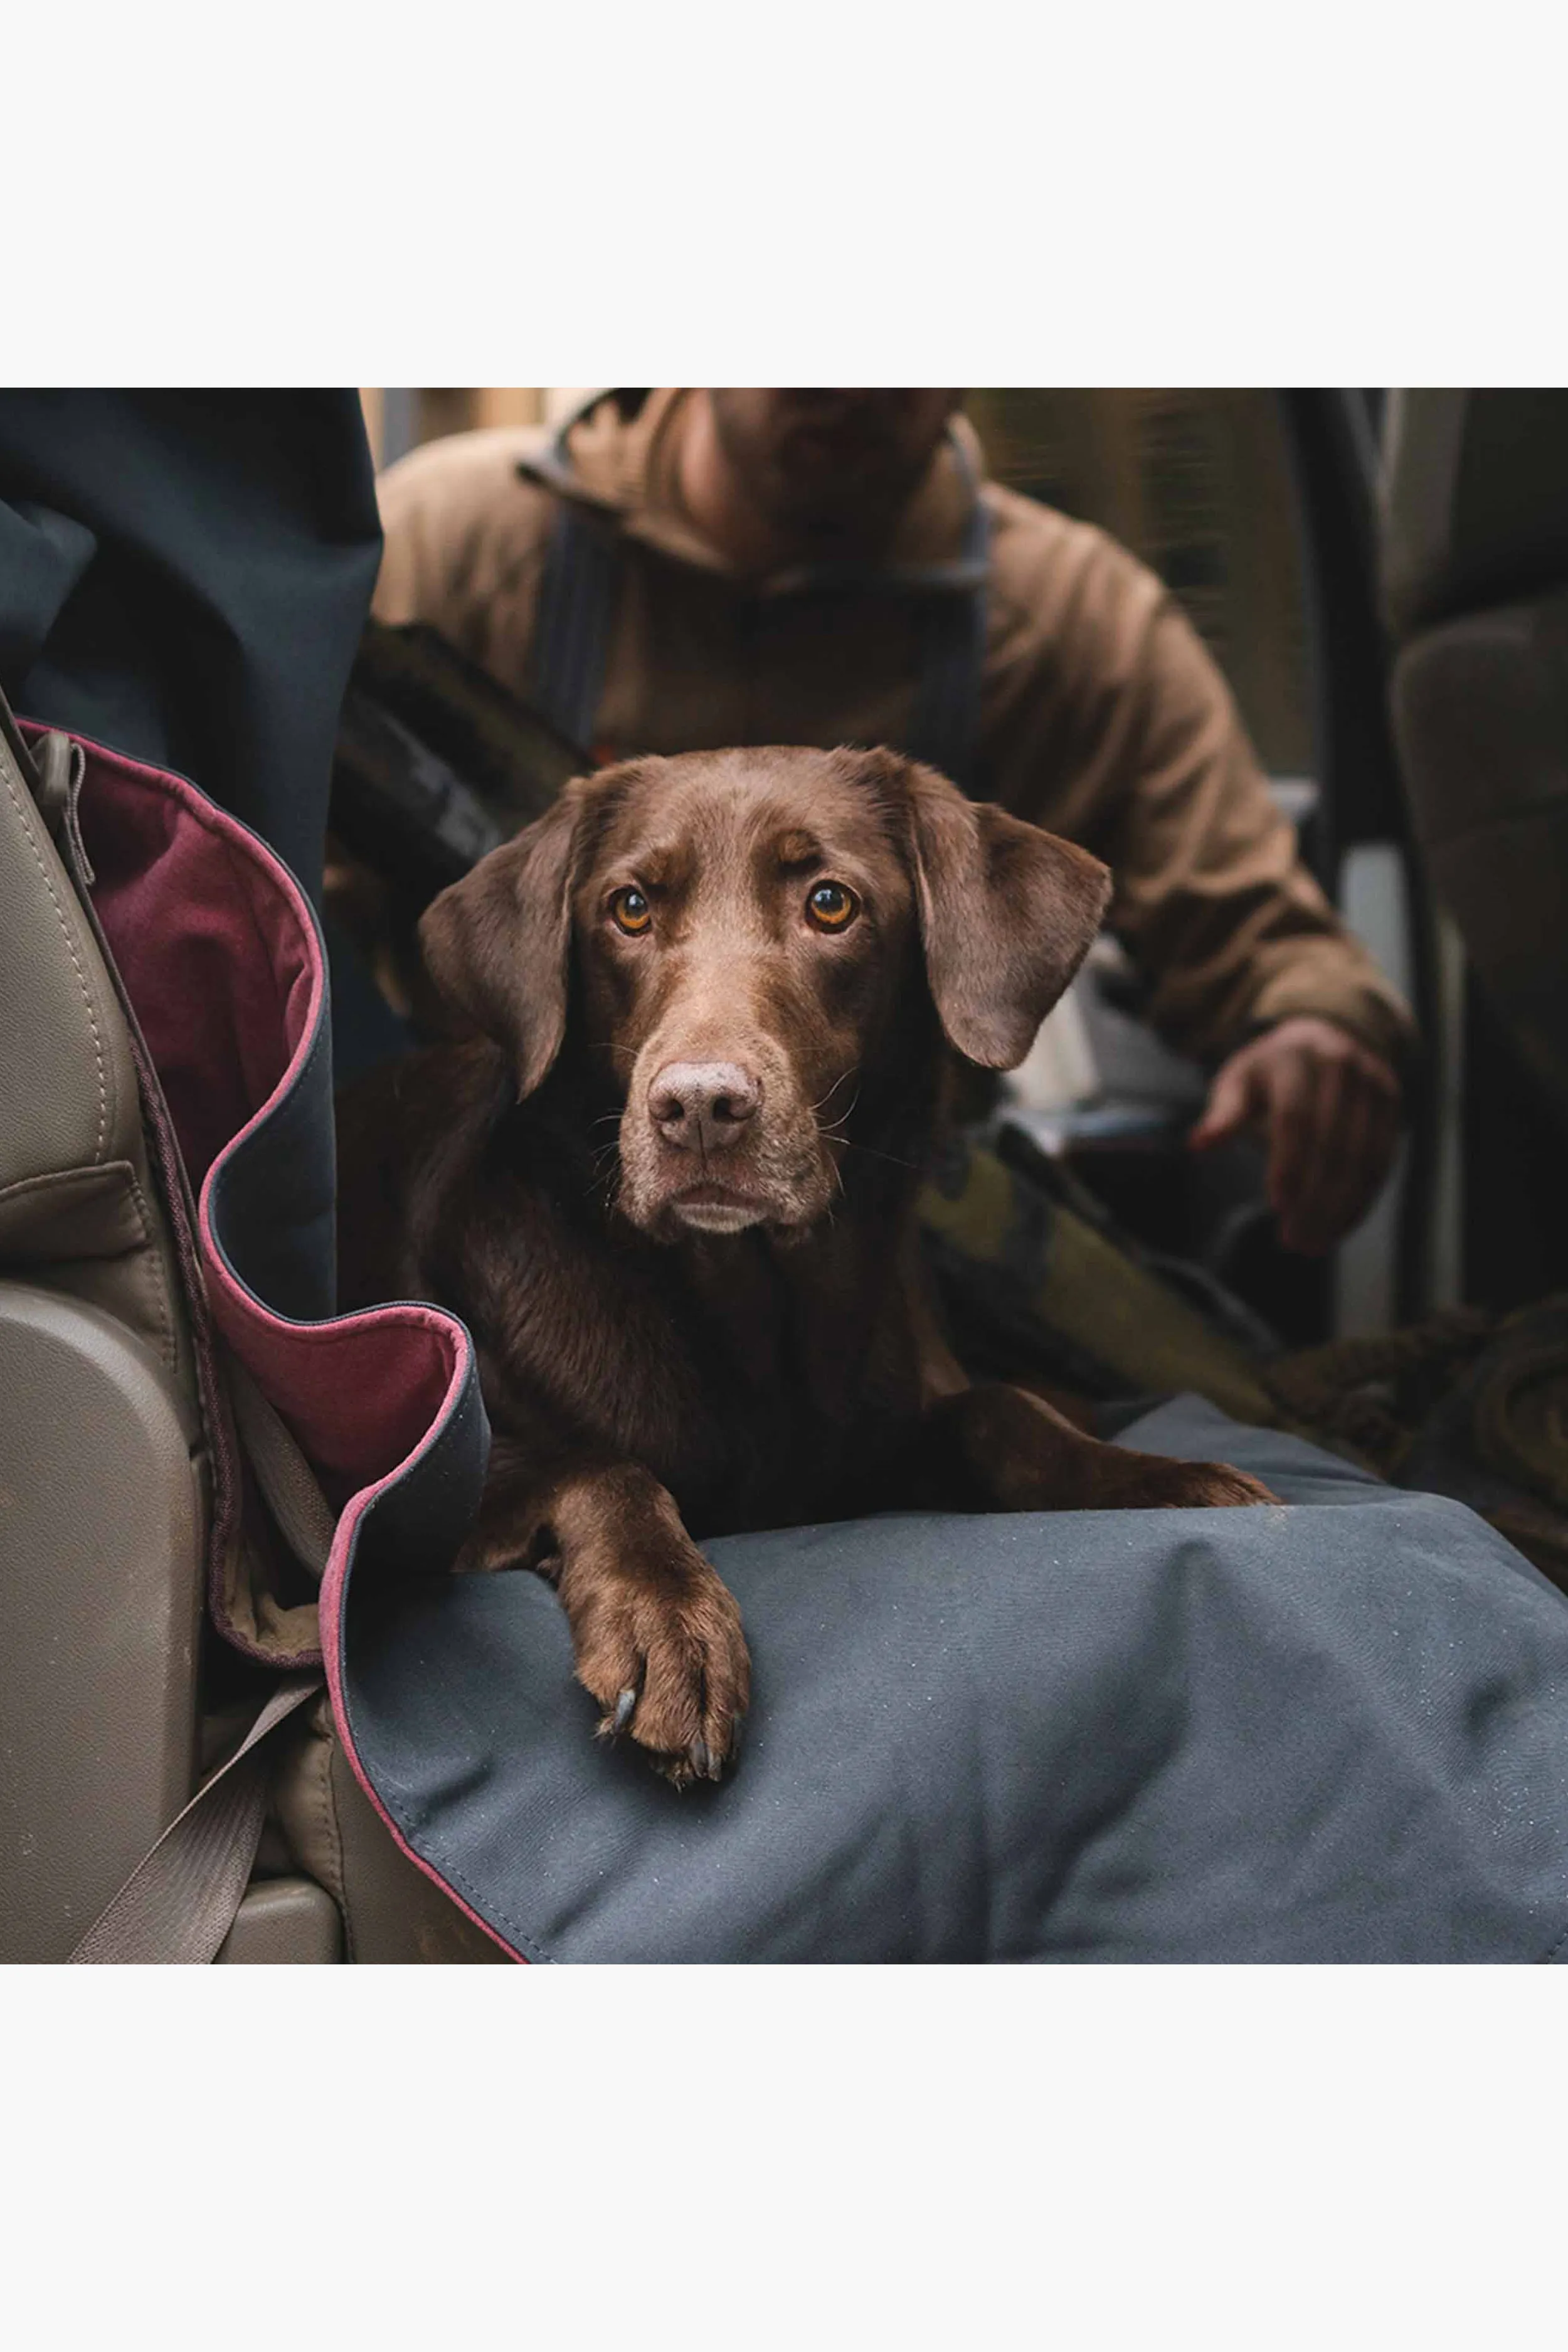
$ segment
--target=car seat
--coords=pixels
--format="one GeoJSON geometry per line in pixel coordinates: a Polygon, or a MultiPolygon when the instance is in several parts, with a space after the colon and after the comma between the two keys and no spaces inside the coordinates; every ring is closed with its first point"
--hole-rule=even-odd
{"type": "MultiPolygon", "coordinates": [[[[0,1038],[0,1586],[6,1619],[0,1669],[7,1770],[0,1778],[0,1962],[64,1961],[255,1711],[235,1673],[204,1671],[203,1606],[214,1496],[214,1446],[167,1166],[149,1129],[134,1031],[68,864],[86,862],[75,815],[82,752],[63,734],[38,738],[34,759],[0,706],[0,979],[7,1015],[0,1038]]],[[[277,1745],[277,1811],[217,1958],[229,1962],[500,1958],[399,1853],[336,1754],[325,1709],[315,1710],[277,1745]]]]}
{"type": "Polygon", "coordinates": [[[1457,925],[1471,964],[1562,1129],[1568,1133],[1568,391],[1409,390],[1391,393],[1384,434],[1382,498],[1384,584],[1387,616],[1400,646],[1393,683],[1394,719],[1402,767],[1436,893],[1457,925]]]}

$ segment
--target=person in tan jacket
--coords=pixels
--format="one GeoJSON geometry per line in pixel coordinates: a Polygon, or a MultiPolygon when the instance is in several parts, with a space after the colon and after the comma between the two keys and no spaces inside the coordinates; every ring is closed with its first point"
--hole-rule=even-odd
{"type": "Polygon", "coordinates": [[[1196,634],[1156,576],[1103,532],[983,479],[977,439],[950,391],[814,392],[667,389],[599,396],[561,436],[507,430],[466,434],[417,449],[382,477],[385,552],[374,610],[382,622],[425,621],[604,759],[753,743],[891,744],[942,766],[967,789],[1083,844],[1113,868],[1112,927],[1150,983],[1149,1017],[1172,1045],[1215,1066],[1212,1092],[1192,1139],[1200,1148],[1249,1128],[1268,1142],[1269,1194],[1289,1246],[1326,1250],[1361,1220],[1384,1181],[1398,1136],[1401,1063],[1412,1044],[1407,1010],[1300,863],[1293,829],[1274,804],[1226,685],[1196,634]]]}

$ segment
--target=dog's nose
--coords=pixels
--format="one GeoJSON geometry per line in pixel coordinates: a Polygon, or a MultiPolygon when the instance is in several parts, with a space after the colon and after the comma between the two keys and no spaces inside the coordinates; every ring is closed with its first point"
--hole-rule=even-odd
{"type": "Polygon", "coordinates": [[[668,1143],[693,1152],[725,1149],[736,1141],[759,1108],[763,1094],[759,1080],[734,1064],[679,1062],[667,1065],[651,1082],[648,1097],[650,1118],[668,1143]]]}

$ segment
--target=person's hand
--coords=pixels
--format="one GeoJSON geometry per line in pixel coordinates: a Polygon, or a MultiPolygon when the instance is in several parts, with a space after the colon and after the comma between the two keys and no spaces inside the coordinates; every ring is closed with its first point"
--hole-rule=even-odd
{"type": "Polygon", "coordinates": [[[1258,1134],[1268,1147],[1268,1194],[1286,1247],[1309,1255],[1325,1253],[1358,1224],[1380,1192],[1391,1167],[1399,1135],[1401,1096],[1396,1073],[1380,1056],[1330,1020],[1302,1016],[1283,1021],[1233,1055],[1217,1072],[1204,1114],[1188,1139],[1193,1149],[1207,1149],[1245,1130],[1258,1134]]]}

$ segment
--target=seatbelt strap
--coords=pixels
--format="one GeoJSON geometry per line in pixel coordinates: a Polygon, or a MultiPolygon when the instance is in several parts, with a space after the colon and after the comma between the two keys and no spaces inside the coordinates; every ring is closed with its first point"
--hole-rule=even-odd
{"type": "MultiPolygon", "coordinates": [[[[897,748],[942,772],[973,797],[981,791],[977,751],[986,631],[986,581],[990,547],[990,519],[970,454],[961,436],[950,430],[949,442],[971,498],[960,558],[907,580],[872,566],[845,566],[836,578],[823,571],[798,593],[826,595],[879,594],[910,598],[918,606],[919,680],[909,739],[897,748]]],[[[585,746],[594,742],[616,607],[621,552],[617,525],[612,518],[592,513],[574,497],[560,494],[542,580],[531,666],[530,701],[571,740],[585,746]]],[[[561,472],[570,467],[565,441],[575,416],[558,434],[552,456],[561,472]]]]}
{"type": "MultiPolygon", "coordinates": [[[[237,1748],[213,1774],[143,1857],[69,1956],[75,1964],[209,1964],[215,1959],[235,1919],[250,1878],[265,1818],[271,1777],[271,1735],[324,1686],[320,1673],[290,1675],[275,1687],[237,1748]]],[[[230,1354],[226,1367],[235,1415],[253,1470],[279,1533],[301,1565],[319,1580],[327,1564],[335,1517],[306,1458],[279,1416],[239,1361],[230,1354]]]]}
{"type": "Polygon", "coordinates": [[[293,1676],[277,1685],[236,1753],[213,1774],[142,1859],[69,1956],[71,1964],[211,1964],[235,1920],[253,1867],[266,1811],[271,1760],[265,1746],[274,1730],[323,1687],[321,1675],[293,1676]]]}
{"type": "Polygon", "coordinates": [[[990,519],[968,450],[959,434],[952,434],[949,440],[971,498],[961,559],[964,570],[973,575],[970,585],[928,593],[921,608],[920,681],[909,741],[900,748],[948,777],[973,799],[982,796],[978,746],[987,623],[987,583],[990,547],[990,519]]]}
{"type": "Polygon", "coordinates": [[[560,498],[541,585],[531,669],[530,701],[570,740],[586,747],[593,745],[616,613],[620,569],[620,552],[615,522],[588,516],[573,498],[560,498]]]}
{"type": "Polygon", "coordinates": [[[310,1465],[282,1419],[233,1352],[226,1356],[227,1381],[235,1418],[244,1447],[276,1526],[296,1560],[318,1583],[324,1573],[335,1530],[335,1517],[310,1465]]]}

